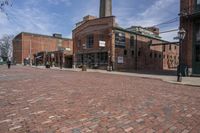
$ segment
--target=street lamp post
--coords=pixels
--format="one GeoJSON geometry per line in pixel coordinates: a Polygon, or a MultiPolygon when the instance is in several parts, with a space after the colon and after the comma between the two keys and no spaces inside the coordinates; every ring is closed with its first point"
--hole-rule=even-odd
{"type": "Polygon", "coordinates": [[[177,82],[182,82],[182,74],[183,62],[183,58],[182,56],[183,52],[182,54],[183,50],[183,46],[182,48],[183,44],[183,41],[185,37],[186,33],[186,31],[182,28],[181,28],[178,33],[178,36],[180,45],[178,46],[180,46],[179,49],[179,62],[177,76],[177,82]]]}
{"type": "Polygon", "coordinates": [[[87,71],[87,67],[85,63],[85,52],[84,52],[86,49],[86,44],[83,44],[83,62],[82,71],[87,71]]]}
{"type": "Polygon", "coordinates": [[[113,70],[112,57],[112,38],[113,32],[109,33],[110,40],[110,44],[108,54],[108,61],[109,59],[108,67],[108,71],[112,71],[113,70]]]}

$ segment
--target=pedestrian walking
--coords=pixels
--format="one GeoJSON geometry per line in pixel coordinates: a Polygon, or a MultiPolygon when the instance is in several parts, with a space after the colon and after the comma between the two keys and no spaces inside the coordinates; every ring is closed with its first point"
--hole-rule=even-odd
{"type": "Polygon", "coordinates": [[[8,69],[10,69],[11,65],[11,61],[9,59],[7,62],[8,69]]]}

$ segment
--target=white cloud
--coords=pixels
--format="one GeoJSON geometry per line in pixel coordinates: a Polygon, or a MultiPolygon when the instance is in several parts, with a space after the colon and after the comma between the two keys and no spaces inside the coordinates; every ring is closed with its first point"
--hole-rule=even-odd
{"type": "Polygon", "coordinates": [[[83,8],[82,6],[82,9],[79,9],[75,10],[74,15],[72,19],[73,22],[76,23],[82,20],[83,17],[87,15],[97,16],[98,18],[99,6],[99,0],[88,0],[88,1],[87,3],[83,3],[85,4],[83,8]]]}
{"type": "Polygon", "coordinates": [[[1,37],[3,34],[16,34],[23,31],[26,32],[31,32],[35,33],[35,32],[43,34],[51,34],[52,29],[56,26],[53,25],[53,19],[51,15],[44,12],[36,8],[31,8],[27,7],[23,9],[18,8],[14,8],[8,12],[8,19],[4,14],[0,14],[1,19],[0,22],[0,33],[1,37]]]}
{"type": "MultiPolygon", "coordinates": [[[[177,0],[155,0],[155,2],[150,6],[144,10],[138,13],[138,10],[136,14],[133,11],[134,6],[130,8],[127,4],[126,6],[128,7],[119,6],[121,7],[116,7],[115,12],[116,17],[117,15],[117,20],[120,25],[124,27],[129,27],[133,25],[138,26],[148,27],[149,26],[153,26],[160,23],[170,19],[174,17],[174,16],[178,16],[178,13],[169,10],[173,10],[170,8],[172,7],[176,4],[177,6],[177,0]]],[[[161,35],[163,38],[168,40],[173,41],[173,36],[176,34],[174,33],[168,33],[164,35],[161,35]]],[[[178,25],[178,23],[173,24],[167,26],[168,30],[171,29],[175,28],[174,25],[178,25]]],[[[138,2],[134,1],[130,4],[137,5],[138,2]]],[[[125,0],[128,1],[124,3],[128,3],[132,0],[125,0]]],[[[165,30],[161,28],[163,27],[159,27],[162,29],[160,30],[165,30]]],[[[135,8],[137,8],[136,5],[135,8]]],[[[167,30],[166,27],[165,29],[167,30]]]]}
{"type": "MultiPolygon", "coordinates": [[[[22,7],[13,7],[9,12],[9,21],[5,14],[0,13],[0,36],[3,34],[15,34],[22,31],[33,32],[45,34],[50,34],[56,31],[61,32],[63,31],[68,37],[71,37],[71,31],[77,22],[81,21],[84,16],[89,15],[93,15],[98,17],[99,7],[99,0],[87,0],[87,2],[83,1],[75,0],[45,0],[50,4],[58,5],[57,8],[61,5],[71,6],[75,8],[68,8],[64,9],[65,13],[62,11],[63,13],[58,14],[58,12],[52,11],[48,8],[50,7],[41,6],[41,0],[28,0],[18,5],[22,7]],[[66,27],[64,27],[65,25],[66,22],[66,27]],[[66,31],[62,30],[66,29],[66,31]]],[[[113,1],[114,5],[113,6],[113,13],[116,17],[118,22],[121,26],[125,28],[134,25],[147,26],[151,26],[172,18],[178,14],[172,8],[177,1],[178,0],[154,0],[150,1],[143,0],[137,1],[139,0],[124,0],[120,1],[113,1]],[[148,6],[148,2],[152,3],[148,6]],[[143,10],[138,10],[138,8],[141,9],[143,10]]],[[[179,24],[177,23],[170,25],[166,28],[161,27],[161,31],[174,28],[179,24]]],[[[168,39],[173,37],[175,33],[169,33],[161,36],[168,39]]]]}

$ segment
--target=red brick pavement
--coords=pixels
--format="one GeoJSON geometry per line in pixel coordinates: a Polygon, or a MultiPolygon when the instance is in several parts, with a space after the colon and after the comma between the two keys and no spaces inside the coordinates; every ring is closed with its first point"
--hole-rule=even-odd
{"type": "Polygon", "coordinates": [[[85,133],[89,132],[96,133],[124,133],[122,132],[137,133],[200,133],[200,88],[170,84],[157,80],[139,78],[116,75],[109,75],[97,73],[71,72],[66,71],[46,70],[37,69],[26,67],[15,67],[9,70],[4,67],[0,66],[0,133],[85,133]]]}

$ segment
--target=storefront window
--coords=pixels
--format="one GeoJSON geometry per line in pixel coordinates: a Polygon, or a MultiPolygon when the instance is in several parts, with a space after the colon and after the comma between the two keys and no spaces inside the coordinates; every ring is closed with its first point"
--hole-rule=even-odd
{"type": "Polygon", "coordinates": [[[195,52],[196,62],[200,62],[200,23],[197,23],[196,26],[196,37],[195,48],[195,52]]]}
{"type": "Polygon", "coordinates": [[[196,62],[200,62],[200,45],[197,45],[196,48],[196,62]]]}
{"type": "Polygon", "coordinates": [[[77,47],[80,47],[81,45],[81,40],[78,40],[77,43],[77,47]]]}
{"type": "Polygon", "coordinates": [[[163,52],[165,52],[165,45],[163,45],[163,52]]]}

